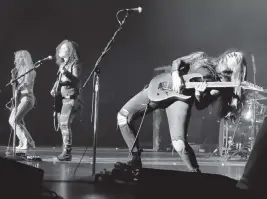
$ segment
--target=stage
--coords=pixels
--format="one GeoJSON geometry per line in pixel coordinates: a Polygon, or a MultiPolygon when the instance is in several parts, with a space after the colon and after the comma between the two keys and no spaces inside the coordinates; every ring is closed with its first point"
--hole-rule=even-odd
{"type": "MultiPolygon", "coordinates": [[[[130,188],[126,190],[118,192],[115,191],[109,187],[96,188],[92,183],[90,176],[92,175],[92,148],[89,148],[85,154],[78,168],[77,167],[85,150],[85,147],[73,147],[73,160],[70,162],[60,162],[54,157],[61,152],[61,147],[37,147],[37,148],[28,152],[28,155],[34,155],[42,157],[42,162],[35,162],[23,161],[23,163],[45,170],[44,177],[44,183],[46,187],[54,191],[64,198],[66,199],[75,198],[123,198],[125,199],[133,197],[131,193],[130,188]],[[87,183],[79,183],[82,181],[87,183]]],[[[196,153],[200,168],[203,173],[220,174],[237,180],[241,177],[246,161],[238,158],[230,160],[226,160],[222,157],[214,156],[210,157],[211,153],[196,153]]],[[[143,164],[144,168],[149,168],[180,171],[187,171],[187,169],[176,152],[156,152],[144,149],[142,156],[143,164]]],[[[127,161],[128,154],[126,149],[106,148],[97,148],[96,167],[96,174],[105,170],[113,170],[113,164],[118,161],[124,162],[127,161]]],[[[1,156],[5,155],[5,147],[1,147],[1,156]]]]}

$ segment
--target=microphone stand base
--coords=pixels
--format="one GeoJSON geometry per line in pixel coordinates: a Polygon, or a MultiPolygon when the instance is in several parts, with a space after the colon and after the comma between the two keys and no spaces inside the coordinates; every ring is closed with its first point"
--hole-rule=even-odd
{"type": "Polygon", "coordinates": [[[22,156],[16,155],[6,155],[5,158],[10,160],[17,161],[24,161],[25,160],[22,156]]]}
{"type": "Polygon", "coordinates": [[[5,158],[10,160],[17,161],[24,161],[26,157],[25,154],[26,153],[15,153],[15,156],[12,151],[8,150],[6,150],[5,154],[5,158]]]}

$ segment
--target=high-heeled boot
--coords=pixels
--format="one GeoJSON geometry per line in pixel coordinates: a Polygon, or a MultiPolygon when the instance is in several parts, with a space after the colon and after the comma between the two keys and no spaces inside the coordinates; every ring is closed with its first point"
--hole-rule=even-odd
{"type": "Polygon", "coordinates": [[[58,160],[61,161],[71,161],[72,159],[71,150],[72,152],[71,146],[69,145],[65,146],[64,145],[62,153],[58,156],[57,157],[58,160]]]}
{"type": "Polygon", "coordinates": [[[129,156],[129,160],[125,163],[123,163],[119,162],[115,163],[115,167],[120,168],[130,167],[132,169],[141,169],[142,167],[141,154],[141,150],[138,150],[140,151],[130,153],[129,156]]]}

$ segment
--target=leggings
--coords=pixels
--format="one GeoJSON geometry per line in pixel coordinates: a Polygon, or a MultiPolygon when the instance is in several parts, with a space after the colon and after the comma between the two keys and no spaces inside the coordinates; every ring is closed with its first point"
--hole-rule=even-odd
{"type": "MultiPolygon", "coordinates": [[[[174,147],[185,163],[190,170],[198,169],[199,167],[197,163],[196,157],[193,150],[190,146],[187,141],[187,133],[188,127],[193,101],[192,99],[186,102],[177,100],[161,103],[155,103],[150,101],[148,97],[147,88],[146,88],[140,92],[128,101],[122,108],[119,112],[117,116],[117,122],[120,129],[122,135],[130,151],[134,143],[136,135],[136,127],[134,123],[137,119],[143,116],[146,110],[146,114],[148,114],[159,108],[166,110],[168,121],[171,139],[174,147]]],[[[138,139],[133,149],[133,153],[139,150],[139,144],[138,139]]]]}
{"type": "Polygon", "coordinates": [[[9,123],[14,131],[16,125],[16,134],[21,144],[22,143],[32,143],[33,141],[33,140],[24,123],[22,123],[22,121],[26,114],[33,108],[35,103],[35,99],[33,95],[29,95],[21,97],[18,101],[17,110],[14,107],[11,111],[11,113],[9,119],[9,123]]]}

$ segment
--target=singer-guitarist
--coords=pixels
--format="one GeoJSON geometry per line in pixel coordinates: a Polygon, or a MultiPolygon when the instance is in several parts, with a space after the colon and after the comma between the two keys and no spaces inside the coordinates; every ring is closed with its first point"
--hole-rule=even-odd
{"type": "MultiPolygon", "coordinates": [[[[187,130],[190,118],[191,110],[194,101],[198,109],[202,109],[206,107],[220,96],[222,107],[220,113],[221,117],[233,118],[237,115],[240,108],[242,92],[239,87],[232,88],[214,89],[207,88],[207,84],[203,82],[195,83],[195,89],[187,90],[183,91],[183,95],[192,97],[184,98],[170,97],[169,100],[158,100],[161,98],[167,99],[166,95],[162,94],[166,91],[162,91],[161,96],[156,95],[160,87],[170,89],[168,83],[159,84],[155,86],[154,94],[149,91],[151,85],[145,88],[126,103],[119,112],[117,116],[117,122],[123,137],[129,149],[130,155],[130,159],[126,164],[118,162],[114,167],[123,168],[127,167],[138,168],[142,167],[141,156],[141,151],[139,147],[138,138],[135,146],[136,133],[134,123],[135,120],[159,108],[166,109],[171,137],[173,147],[179,154],[190,171],[195,172],[200,172],[195,155],[187,140],[187,130]]],[[[181,88],[185,87],[184,75],[196,73],[201,75],[203,80],[208,82],[231,82],[238,85],[245,80],[246,74],[246,62],[242,52],[234,51],[228,51],[216,58],[208,57],[204,52],[197,52],[174,60],[171,67],[170,81],[172,90],[179,95],[181,88]]]]}
{"type": "Polygon", "coordinates": [[[71,149],[72,151],[72,137],[71,124],[76,114],[81,107],[81,95],[80,91],[81,85],[80,77],[81,73],[81,69],[80,58],[78,50],[78,46],[74,41],[65,40],[60,43],[56,49],[56,62],[59,67],[57,75],[57,79],[51,91],[51,94],[54,98],[54,120],[59,122],[54,122],[57,131],[59,127],[62,135],[63,146],[63,150],[61,154],[57,157],[59,161],[72,161],[71,149]]]}

